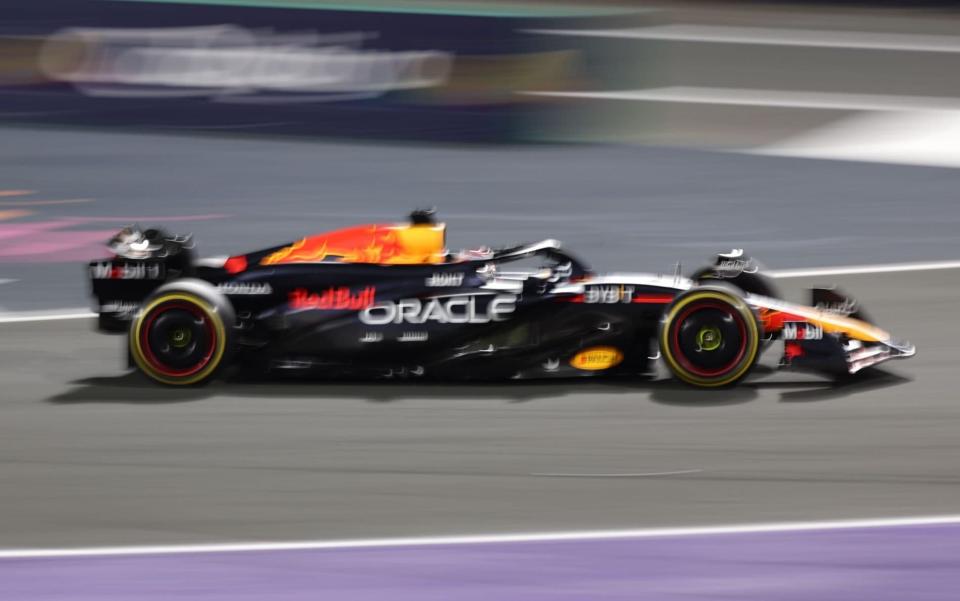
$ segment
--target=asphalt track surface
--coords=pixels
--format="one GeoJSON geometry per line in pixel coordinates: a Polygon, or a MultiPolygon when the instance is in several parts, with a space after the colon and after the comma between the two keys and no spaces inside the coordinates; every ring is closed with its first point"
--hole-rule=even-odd
{"type": "MultiPolygon", "coordinates": [[[[188,391],[158,387],[122,370],[120,338],[93,334],[90,319],[0,324],[0,546],[5,548],[332,539],[452,534],[628,528],[956,513],[960,495],[956,341],[955,311],[960,270],[844,276],[845,288],[862,300],[881,325],[918,344],[918,356],[840,386],[817,377],[760,369],[746,385],[726,391],[696,391],[668,381],[519,383],[481,385],[227,381],[188,391]]],[[[788,280],[790,296],[810,281],[788,280]]]]}
{"type": "MultiPolygon", "coordinates": [[[[865,304],[880,325],[918,345],[919,355],[842,383],[771,369],[772,354],[743,387],[699,392],[664,379],[645,381],[514,383],[478,385],[227,380],[187,391],[159,387],[122,368],[122,339],[93,333],[91,319],[0,323],[0,549],[319,540],[592,530],[956,514],[960,496],[956,339],[960,269],[782,280],[789,297],[800,300],[803,286],[839,281],[865,304]]],[[[395,146],[5,127],[0,130],[0,311],[85,307],[82,261],[100,254],[99,242],[128,221],[195,232],[203,254],[228,254],[359,221],[394,220],[415,206],[439,205],[454,247],[559,237],[602,270],[668,270],[680,259],[689,269],[717,250],[742,245],[775,268],[958,259],[960,171],[945,169],[782,159],[630,147],[453,148],[395,146]]],[[[326,591],[333,598],[496,598],[635,598],[637,587],[682,600],[731,596],[770,599],[951,599],[958,529],[942,526],[837,534],[570,544],[358,552],[69,560],[4,560],[1,580],[16,599],[171,597],[307,599],[326,591]]]]}

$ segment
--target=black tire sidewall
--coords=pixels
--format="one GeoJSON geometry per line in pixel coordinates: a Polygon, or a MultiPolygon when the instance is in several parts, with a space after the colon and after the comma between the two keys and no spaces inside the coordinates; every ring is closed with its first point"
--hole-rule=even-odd
{"type": "Polygon", "coordinates": [[[185,279],[171,282],[160,287],[143,302],[141,310],[131,324],[128,339],[128,348],[134,365],[149,378],[160,383],[173,386],[188,386],[205,384],[215,377],[231,359],[234,351],[233,330],[236,319],[234,311],[228,299],[212,285],[202,280],[185,279]],[[214,358],[197,373],[182,377],[163,374],[151,365],[140,346],[140,342],[144,320],[148,318],[151,312],[167,303],[175,301],[193,304],[208,317],[215,332],[214,348],[214,358]]]}

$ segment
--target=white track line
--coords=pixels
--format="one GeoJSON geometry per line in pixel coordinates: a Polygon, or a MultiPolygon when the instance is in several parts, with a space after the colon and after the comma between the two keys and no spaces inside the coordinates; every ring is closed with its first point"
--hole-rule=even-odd
{"type": "Polygon", "coordinates": [[[535,96],[656,102],[767,107],[848,111],[960,111],[960,99],[945,97],[859,94],[761,89],[690,86],[666,86],[668,87],[605,91],[527,91],[522,94],[535,96]]]}
{"type": "Polygon", "coordinates": [[[882,111],[855,114],[826,124],[799,132],[771,143],[738,150],[749,154],[789,157],[906,164],[936,167],[960,167],[960,111],[882,111]]]}
{"type": "Polygon", "coordinates": [[[78,309],[74,309],[61,312],[51,312],[37,313],[33,312],[13,313],[0,314],[0,324],[7,323],[36,322],[61,320],[84,319],[95,317],[95,313],[86,310],[78,309]]]}
{"type": "Polygon", "coordinates": [[[502,534],[319,541],[139,546],[45,549],[15,549],[0,551],[0,560],[9,559],[121,556],[240,552],[402,547],[436,545],[452,545],[630,539],[635,538],[684,537],[732,534],[749,534],[921,526],[950,525],[960,524],[960,515],[946,515],[848,520],[796,522],[643,529],[502,534]]]}
{"type": "Polygon", "coordinates": [[[905,263],[882,265],[868,265],[813,268],[804,268],[767,271],[766,274],[776,278],[789,278],[812,277],[839,275],[867,274],[901,272],[939,270],[960,268],[960,261],[954,260],[952,261],[920,262],[916,263],[905,263]]]}
{"type": "Polygon", "coordinates": [[[678,24],[624,29],[565,30],[536,29],[527,31],[531,33],[551,35],[711,43],[748,44],[778,46],[879,50],[951,53],[960,53],[960,36],[908,34],[832,30],[815,30],[780,28],[678,24]]]}
{"type": "MultiPolygon", "coordinates": [[[[880,265],[866,265],[814,268],[805,268],[768,271],[764,272],[774,278],[792,278],[863,274],[903,272],[955,269],[960,269],[960,260],[907,263],[880,265]]],[[[0,313],[0,324],[81,319],[96,317],[95,313],[81,309],[68,309],[63,312],[46,312],[0,313]]]]}

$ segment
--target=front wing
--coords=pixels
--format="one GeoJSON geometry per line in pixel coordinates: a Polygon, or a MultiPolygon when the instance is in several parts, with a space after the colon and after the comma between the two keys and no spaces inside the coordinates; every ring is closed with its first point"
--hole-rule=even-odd
{"type": "Polygon", "coordinates": [[[896,339],[884,330],[866,321],[826,310],[789,303],[775,299],[754,295],[748,295],[748,301],[757,312],[767,337],[784,340],[784,353],[780,363],[782,367],[813,370],[841,374],[854,374],[866,368],[894,359],[902,359],[914,356],[916,352],[914,344],[896,339]]]}

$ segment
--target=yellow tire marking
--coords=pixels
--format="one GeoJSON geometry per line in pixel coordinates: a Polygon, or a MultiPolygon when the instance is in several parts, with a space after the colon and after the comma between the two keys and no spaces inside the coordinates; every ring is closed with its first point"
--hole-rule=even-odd
{"type": "Polygon", "coordinates": [[[710,291],[703,291],[689,295],[683,299],[672,308],[666,317],[660,333],[660,345],[662,355],[670,367],[674,375],[686,383],[701,387],[720,387],[732,383],[742,376],[752,366],[759,351],[759,332],[756,321],[746,303],[740,299],[726,294],[710,291]],[[677,313],[692,302],[704,299],[712,299],[727,303],[737,309],[746,322],[747,332],[747,349],[746,358],[738,369],[725,378],[718,380],[707,379],[691,373],[678,363],[672,352],[669,342],[669,334],[670,326],[677,313]]]}
{"type": "Polygon", "coordinates": [[[199,382],[210,375],[220,364],[226,349],[225,327],[222,320],[216,312],[212,310],[204,300],[191,294],[175,292],[159,296],[141,310],[133,326],[130,330],[130,347],[135,363],[148,376],[155,380],[165,384],[186,386],[199,382]],[[178,300],[190,303],[200,308],[214,326],[216,337],[216,344],[213,355],[207,365],[197,373],[185,378],[171,378],[160,373],[151,366],[147,360],[140,345],[140,335],[145,317],[154,309],[162,303],[178,300]]]}

